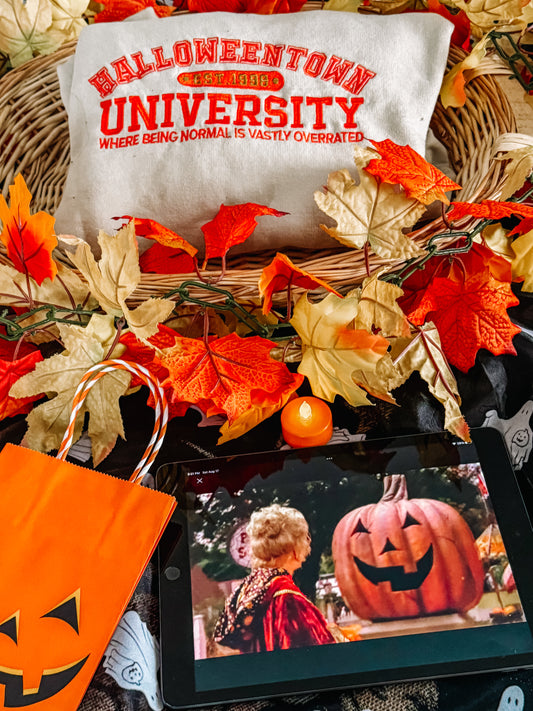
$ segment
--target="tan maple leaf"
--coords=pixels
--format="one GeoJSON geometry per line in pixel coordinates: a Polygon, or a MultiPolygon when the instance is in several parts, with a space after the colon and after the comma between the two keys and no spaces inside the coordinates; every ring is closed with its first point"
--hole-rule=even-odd
{"type": "Polygon", "coordinates": [[[50,33],[52,21],[52,6],[50,0],[0,0],[0,50],[9,56],[12,66],[16,67],[31,59],[36,54],[48,54],[54,51],[60,46],[62,39],[50,33]]]}
{"type": "Polygon", "coordinates": [[[488,32],[493,29],[499,29],[503,27],[512,26],[516,29],[522,28],[525,24],[522,15],[524,2],[520,0],[450,0],[450,4],[459,9],[464,11],[470,20],[473,30],[477,30],[478,35],[488,32]]]}
{"type": "Polygon", "coordinates": [[[89,4],[89,0],[50,0],[52,11],[51,33],[62,43],[72,40],[77,39],[81,31],[86,25],[83,15],[89,4]]]}
{"type": "Polygon", "coordinates": [[[357,315],[358,307],[358,299],[354,297],[341,298],[332,293],[317,304],[310,303],[304,294],[295,305],[293,317],[290,322],[297,332],[302,342],[302,360],[297,371],[308,377],[314,394],[324,399],[332,402],[336,395],[341,395],[350,404],[355,406],[371,404],[364,390],[356,384],[352,375],[357,372],[375,371],[377,363],[387,351],[389,343],[383,336],[369,334],[366,330],[349,327],[357,315]]]}
{"type": "MultiPolygon", "coordinates": [[[[27,397],[45,392],[49,394],[50,399],[34,408],[27,418],[28,429],[22,443],[27,447],[45,452],[58,448],[69,421],[74,393],[82,377],[90,367],[102,361],[107,356],[116,336],[113,317],[94,314],[86,328],[61,324],[57,325],[66,350],[38,363],[33,371],[19,379],[10,390],[10,396],[16,398],[27,397]]],[[[92,387],[78,416],[75,431],[75,440],[81,435],[85,411],[89,413],[88,433],[91,439],[93,459],[95,466],[112,450],[118,436],[124,437],[123,425],[118,400],[128,389],[130,374],[123,371],[116,371],[105,375],[92,387]]],[[[126,348],[120,344],[113,349],[112,357],[118,357],[126,348]]]]}
{"type": "Polygon", "coordinates": [[[168,299],[149,299],[133,310],[128,307],[126,301],[138,285],[141,277],[137,242],[133,220],[111,237],[101,230],[97,240],[101,250],[101,258],[97,262],[88,244],[80,240],[74,253],[69,255],[71,260],[87,281],[91,292],[105,312],[114,316],[124,316],[130,328],[139,339],[148,338],[155,334],[159,323],[165,321],[172,312],[175,304],[168,299]]]}
{"type": "MultiPolygon", "coordinates": [[[[533,145],[527,145],[520,148],[511,150],[496,158],[497,160],[508,161],[505,167],[501,191],[499,196],[499,200],[506,200],[511,197],[522,188],[526,180],[533,171],[533,145]]],[[[527,140],[532,140],[529,136],[527,140]]]]}
{"type": "Polygon", "coordinates": [[[456,380],[443,352],[438,331],[433,323],[429,322],[418,328],[411,336],[391,339],[391,351],[392,363],[406,381],[415,370],[419,372],[422,378],[427,382],[429,390],[434,397],[445,406],[445,428],[465,441],[470,441],[469,430],[460,409],[461,402],[458,391],[456,380]]]}
{"type": "Polygon", "coordinates": [[[512,249],[515,255],[512,264],[513,279],[523,279],[522,292],[533,292],[533,229],[515,239],[512,243],[512,249]]]}
{"type": "Polygon", "coordinates": [[[475,242],[483,243],[491,249],[494,253],[512,263],[515,256],[512,248],[513,236],[509,234],[509,230],[507,230],[499,223],[495,223],[484,228],[480,237],[473,238],[475,242]]]}
{"type": "Polygon", "coordinates": [[[409,324],[405,315],[396,300],[403,295],[403,290],[394,284],[379,279],[377,274],[364,280],[360,294],[359,307],[354,323],[355,328],[363,328],[370,332],[374,329],[378,329],[381,335],[385,337],[396,336],[407,336],[410,331],[409,324]]]}
{"type": "Polygon", "coordinates": [[[375,177],[367,173],[364,168],[370,160],[379,154],[367,149],[356,149],[355,160],[359,175],[359,183],[355,182],[347,169],[331,173],[328,177],[326,192],[315,191],[314,198],[319,208],[338,223],[336,227],[321,226],[329,235],[348,247],[363,248],[367,242],[376,254],[385,259],[406,259],[419,256],[424,252],[410,238],[403,233],[403,229],[412,227],[425,211],[425,206],[416,200],[407,198],[404,193],[387,183],[378,183],[375,177]]]}

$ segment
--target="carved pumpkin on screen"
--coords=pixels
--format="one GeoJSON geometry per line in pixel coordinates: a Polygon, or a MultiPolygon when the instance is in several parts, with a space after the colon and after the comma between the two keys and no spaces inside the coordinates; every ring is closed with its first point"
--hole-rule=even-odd
{"type": "Polygon", "coordinates": [[[352,611],[362,618],[371,620],[414,617],[454,611],[464,612],[476,605],[482,596],[484,575],[472,532],[458,512],[446,503],[431,499],[408,499],[405,477],[401,474],[384,478],[384,495],[379,502],[355,509],[342,518],[334,532],[332,547],[336,576],[343,598],[352,611]]]}

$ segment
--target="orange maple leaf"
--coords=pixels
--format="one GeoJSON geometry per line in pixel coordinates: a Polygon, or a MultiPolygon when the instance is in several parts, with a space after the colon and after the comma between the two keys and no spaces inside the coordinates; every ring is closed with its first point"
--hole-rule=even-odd
{"type": "Polygon", "coordinates": [[[3,231],[0,238],[6,247],[8,256],[17,270],[32,277],[40,286],[46,277],[53,280],[57,272],[57,266],[52,256],[52,251],[57,245],[57,241],[54,231],[55,218],[45,212],[41,211],[32,215],[29,208],[32,196],[26,185],[22,175],[18,174],[10,188],[10,207],[8,207],[4,197],[0,195],[0,219],[3,224],[3,231]]]}
{"type": "Polygon", "coordinates": [[[323,288],[339,296],[341,296],[338,292],[325,282],[306,271],[299,268],[285,255],[281,253],[276,253],[275,257],[269,265],[263,269],[259,282],[259,290],[260,296],[264,299],[263,306],[263,313],[266,314],[270,312],[272,308],[272,297],[273,293],[285,290],[293,285],[309,290],[317,288],[323,288]]]}
{"type": "Polygon", "coordinates": [[[524,218],[533,218],[533,206],[514,202],[502,202],[490,200],[484,200],[480,203],[456,202],[451,202],[451,209],[447,214],[447,219],[451,222],[458,220],[466,216],[471,216],[476,218],[495,219],[499,219],[511,216],[520,216],[524,218]]]}
{"type": "Polygon", "coordinates": [[[501,265],[505,260],[495,255],[490,261],[483,261],[483,251],[491,252],[481,245],[475,245],[476,249],[472,254],[457,255],[446,271],[437,271],[437,267],[430,265],[429,279],[417,275],[415,279],[411,277],[404,284],[405,296],[399,301],[409,319],[418,326],[430,320],[437,326],[444,352],[449,362],[465,372],[474,365],[477,353],[482,347],[497,355],[505,353],[515,354],[512,338],[521,330],[510,321],[506,309],[519,303],[511,290],[509,277],[501,280],[497,276],[511,277],[509,265],[501,265]],[[417,295],[413,288],[417,280],[426,280],[426,284],[417,295]]]}
{"type": "Polygon", "coordinates": [[[175,7],[157,4],[155,0],[102,0],[105,6],[104,10],[95,15],[94,22],[105,22],[120,21],[145,9],[150,7],[154,9],[158,17],[165,17],[171,15],[175,7]]]}
{"type": "Polygon", "coordinates": [[[122,219],[133,220],[136,235],[154,240],[161,245],[183,252],[193,258],[197,254],[198,250],[186,240],[170,229],[151,219],[139,218],[124,215],[122,219]]]}
{"type": "Polygon", "coordinates": [[[288,214],[269,207],[252,203],[247,203],[230,206],[222,205],[214,219],[202,226],[201,230],[204,234],[206,250],[204,262],[202,268],[205,268],[207,262],[210,258],[219,257],[224,257],[230,248],[245,241],[253,232],[257,226],[256,217],[264,215],[272,215],[278,217],[288,214]]]}
{"type": "MultiPolygon", "coordinates": [[[[133,333],[129,331],[121,335],[120,342],[126,346],[126,351],[121,355],[121,359],[142,365],[147,368],[162,384],[168,376],[168,371],[157,358],[158,350],[174,346],[179,335],[176,331],[160,323],[157,333],[148,340],[149,345],[137,338],[133,333]]],[[[169,406],[169,419],[183,416],[191,404],[186,402],[172,402],[172,390],[169,386],[164,388],[169,406]]],[[[130,384],[130,389],[143,385],[143,381],[138,376],[133,375],[130,384]]],[[[151,392],[146,404],[155,409],[155,402],[151,392]]]]}
{"type": "Polygon", "coordinates": [[[454,182],[434,166],[428,162],[408,145],[403,146],[395,144],[390,138],[380,142],[370,141],[380,154],[382,159],[372,159],[364,170],[386,183],[403,185],[407,197],[416,199],[427,206],[436,200],[449,204],[449,200],[446,196],[445,191],[461,189],[461,186],[454,182]]]}
{"type": "Polygon", "coordinates": [[[32,371],[37,363],[43,359],[41,352],[36,348],[23,342],[19,347],[16,343],[0,339],[0,420],[20,414],[25,414],[31,411],[34,402],[40,399],[42,395],[20,398],[14,398],[9,395],[10,390],[14,383],[24,375],[32,371]]]}
{"type": "Polygon", "coordinates": [[[269,355],[274,343],[256,336],[244,338],[231,334],[218,339],[211,339],[208,345],[202,340],[178,336],[175,346],[165,350],[159,360],[170,373],[163,386],[172,388],[174,401],[184,401],[198,405],[205,415],[226,414],[230,425],[255,405],[269,406],[281,401],[286,393],[295,391],[302,384],[303,376],[291,373],[285,364],[274,360],[269,355]]]}

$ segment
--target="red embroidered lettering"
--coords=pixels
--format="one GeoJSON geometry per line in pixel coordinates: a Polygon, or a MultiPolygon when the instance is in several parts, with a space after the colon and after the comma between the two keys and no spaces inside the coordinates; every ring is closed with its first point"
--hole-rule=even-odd
{"type": "Polygon", "coordinates": [[[221,49],[220,58],[220,62],[234,62],[238,61],[236,51],[241,45],[241,41],[236,39],[232,39],[220,38],[221,49]]]}
{"type": "Polygon", "coordinates": [[[325,54],[318,52],[312,52],[309,56],[303,68],[304,73],[308,76],[315,78],[320,74],[327,58],[325,54]]]}
{"type": "Polygon", "coordinates": [[[165,58],[164,55],[162,46],[158,46],[160,47],[152,48],[151,50],[156,62],[155,66],[157,71],[161,71],[170,68],[174,66],[174,61],[170,58],[165,58]]]}
{"type": "Polygon", "coordinates": [[[163,94],[161,97],[164,103],[164,117],[163,121],[160,125],[161,128],[171,128],[175,125],[172,119],[172,111],[174,96],[174,94],[163,94]]]}
{"type": "Polygon", "coordinates": [[[180,101],[184,122],[184,126],[187,127],[194,125],[196,121],[200,105],[205,98],[205,93],[197,93],[192,95],[193,103],[191,108],[189,110],[188,100],[190,95],[185,93],[177,93],[176,98],[180,101]]]}
{"type": "Polygon", "coordinates": [[[324,81],[331,81],[338,86],[344,79],[350,70],[354,66],[354,62],[344,60],[334,55],[332,55],[326,68],[321,77],[324,81]]]}
{"type": "Polygon", "coordinates": [[[204,39],[195,39],[193,40],[195,48],[196,64],[210,63],[217,63],[218,38],[213,37],[206,40],[204,39]]]}
{"type": "Polygon", "coordinates": [[[257,56],[258,51],[262,49],[262,42],[252,42],[242,41],[242,49],[243,47],[242,55],[240,61],[242,63],[258,64],[259,60],[257,56]]]}
{"type": "Polygon", "coordinates": [[[142,54],[142,52],[138,52],[134,53],[133,52],[131,56],[137,68],[137,77],[141,78],[155,71],[155,67],[153,63],[145,64],[142,54]]]}
{"type": "Polygon", "coordinates": [[[96,74],[89,78],[89,83],[93,85],[97,90],[102,98],[112,93],[118,84],[114,81],[106,68],[101,68],[96,74]]]}
{"type": "Polygon", "coordinates": [[[192,64],[193,58],[192,49],[189,41],[183,40],[175,43],[173,47],[174,59],[177,66],[188,66],[192,64]]]}
{"type": "Polygon", "coordinates": [[[332,97],[306,97],[306,104],[309,106],[315,106],[315,122],[313,125],[313,129],[325,129],[326,125],[323,119],[323,107],[332,105],[333,101],[332,97]]]}
{"type": "Polygon", "coordinates": [[[346,120],[344,124],[344,128],[357,128],[357,124],[354,120],[354,116],[359,107],[364,103],[364,99],[361,97],[351,97],[351,105],[348,107],[348,100],[344,97],[337,97],[334,99],[346,115],[346,120]]]}
{"type": "Polygon", "coordinates": [[[261,109],[261,102],[259,97],[255,95],[237,95],[234,96],[237,104],[236,118],[234,122],[235,125],[249,125],[258,126],[262,123],[256,118],[261,109]],[[245,108],[247,103],[253,106],[249,109],[245,108]],[[249,121],[244,121],[246,117],[249,121]]]}
{"type": "Polygon", "coordinates": [[[126,102],[126,98],[123,97],[114,99],[114,103],[117,108],[117,114],[116,125],[113,129],[109,125],[110,112],[113,101],[109,100],[103,101],[100,105],[102,110],[101,125],[101,132],[106,136],[116,135],[122,131],[124,124],[124,106],[126,102]]]}
{"type": "Polygon", "coordinates": [[[303,128],[303,124],[301,120],[301,108],[303,101],[303,97],[299,96],[291,96],[290,100],[293,107],[293,120],[291,124],[291,128],[303,128]]]}
{"type": "Polygon", "coordinates": [[[375,73],[367,69],[361,65],[357,65],[352,74],[341,86],[354,94],[358,94],[371,78],[376,77],[375,73]]]}
{"type": "Polygon", "coordinates": [[[290,60],[287,63],[285,68],[294,71],[298,69],[299,60],[303,57],[307,56],[308,50],[304,48],[292,46],[287,46],[286,50],[291,56],[290,60]]]}
{"type": "Polygon", "coordinates": [[[139,116],[142,118],[145,125],[148,130],[155,130],[159,127],[156,122],[156,116],[157,104],[159,100],[159,95],[147,96],[146,99],[149,105],[148,112],[146,109],[139,96],[132,96],[128,97],[131,105],[131,118],[130,125],[128,129],[129,132],[139,131],[141,127],[139,120],[139,116]]]}
{"type": "Polygon", "coordinates": [[[120,84],[130,83],[132,81],[138,78],[138,74],[132,68],[129,64],[125,56],[123,56],[110,63],[115,68],[116,77],[116,81],[120,84]]]}
{"type": "Polygon", "coordinates": [[[283,51],[285,49],[285,45],[278,45],[264,44],[264,50],[262,60],[262,64],[266,66],[276,67],[280,67],[283,51]]]}
{"type": "Polygon", "coordinates": [[[230,121],[230,116],[225,114],[225,106],[219,106],[219,101],[226,105],[231,103],[232,99],[230,94],[208,94],[209,106],[209,114],[208,119],[204,122],[207,124],[228,124],[230,121]]]}
{"type": "Polygon", "coordinates": [[[264,104],[265,113],[268,115],[264,123],[269,128],[280,128],[286,126],[288,121],[287,113],[283,110],[287,105],[287,101],[281,97],[269,95],[265,100],[265,106],[264,104]],[[275,122],[270,117],[271,116],[279,118],[279,121],[275,122]],[[273,108],[273,105],[276,105],[282,108],[273,108]]]}

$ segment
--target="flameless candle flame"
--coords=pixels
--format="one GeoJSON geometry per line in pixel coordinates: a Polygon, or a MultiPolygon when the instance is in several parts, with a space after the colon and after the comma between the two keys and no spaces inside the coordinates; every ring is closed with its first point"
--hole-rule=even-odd
{"type": "Polygon", "coordinates": [[[299,414],[302,420],[310,420],[312,416],[313,412],[310,404],[305,399],[299,407],[299,414]]]}

